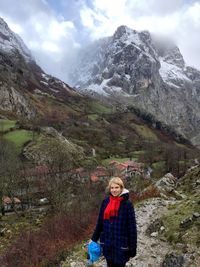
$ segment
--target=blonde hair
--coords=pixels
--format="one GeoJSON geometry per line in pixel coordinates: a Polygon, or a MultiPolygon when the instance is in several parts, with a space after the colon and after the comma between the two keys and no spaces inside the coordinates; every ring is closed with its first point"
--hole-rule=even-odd
{"type": "Polygon", "coordinates": [[[112,177],[109,182],[108,187],[107,185],[107,190],[110,191],[111,185],[113,183],[114,183],[120,186],[121,190],[125,189],[124,188],[124,184],[121,178],[119,177],[112,177]]]}

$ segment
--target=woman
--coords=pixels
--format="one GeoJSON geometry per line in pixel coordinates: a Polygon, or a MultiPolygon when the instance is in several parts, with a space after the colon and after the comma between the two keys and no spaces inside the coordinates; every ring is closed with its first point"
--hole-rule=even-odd
{"type": "Polygon", "coordinates": [[[108,267],[125,267],[126,262],[128,261],[130,257],[134,257],[136,254],[137,240],[137,236],[135,216],[134,209],[132,204],[129,200],[129,192],[126,188],[125,190],[123,182],[119,177],[113,177],[109,182],[108,187],[110,194],[107,198],[103,200],[100,210],[95,230],[92,237],[92,241],[97,242],[100,237],[100,243],[103,249],[103,254],[106,259],[108,267]]]}

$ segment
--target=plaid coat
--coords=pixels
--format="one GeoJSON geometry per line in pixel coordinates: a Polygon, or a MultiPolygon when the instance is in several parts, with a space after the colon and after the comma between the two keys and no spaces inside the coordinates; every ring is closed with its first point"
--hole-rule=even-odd
{"type": "Polygon", "coordinates": [[[109,220],[104,220],[103,217],[105,209],[109,202],[109,197],[103,200],[100,210],[95,230],[92,237],[93,241],[97,242],[100,237],[100,243],[103,249],[103,254],[107,260],[112,262],[116,264],[124,264],[128,261],[130,257],[134,257],[136,255],[137,241],[137,235],[135,215],[134,209],[131,202],[128,200],[129,198],[128,190],[126,190],[126,193],[121,195],[124,199],[121,201],[120,206],[117,217],[113,217],[109,220]]]}

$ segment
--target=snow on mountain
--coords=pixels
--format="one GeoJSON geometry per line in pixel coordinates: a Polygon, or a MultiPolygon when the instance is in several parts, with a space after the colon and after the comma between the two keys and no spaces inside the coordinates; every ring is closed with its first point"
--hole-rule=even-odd
{"type": "Polygon", "coordinates": [[[124,103],[130,104],[142,109],[155,115],[158,119],[175,128],[187,137],[200,143],[200,139],[196,137],[200,130],[200,71],[186,65],[179,49],[172,41],[153,36],[147,31],[138,32],[125,26],[120,26],[112,36],[96,41],[88,47],[81,51],[75,65],[72,69],[71,83],[79,90],[89,93],[94,92],[97,94],[108,97],[112,100],[117,98],[124,103]]]}
{"type": "Polygon", "coordinates": [[[165,82],[170,85],[177,87],[181,87],[181,81],[184,80],[188,82],[193,82],[184,74],[183,69],[173,64],[168,63],[164,61],[162,60],[164,59],[160,59],[161,67],[159,70],[159,72],[164,82],[165,82]],[[176,84],[176,81],[178,81],[178,84],[176,84]]]}
{"type": "MultiPolygon", "coordinates": [[[[111,76],[115,76],[116,80],[118,74],[125,84],[133,81],[131,73],[124,69],[131,68],[136,70],[137,66],[136,67],[137,62],[141,62],[144,58],[148,59],[146,63],[147,69],[149,66],[149,60],[153,65],[157,65],[157,70],[159,71],[160,77],[164,82],[171,86],[178,87],[180,86],[182,80],[193,83],[192,81],[186,73],[186,68],[184,60],[178,48],[173,43],[168,40],[162,40],[155,37],[151,37],[150,33],[146,31],[138,32],[125,26],[120,26],[112,37],[104,38],[95,42],[80,52],[79,59],[74,68],[71,83],[78,88],[94,90],[100,94],[106,94],[106,87],[112,88],[112,91],[119,86],[114,86],[109,83],[111,76]],[[123,77],[119,75],[124,71],[123,77]]],[[[133,86],[129,86],[129,91],[130,95],[135,92],[133,86]]],[[[125,89],[123,84],[122,89],[122,94],[124,89],[125,89]]]]}
{"type": "Polygon", "coordinates": [[[30,52],[20,37],[16,34],[10,30],[6,22],[1,18],[0,19],[0,51],[1,51],[13,54],[14,53],[18,50],[19,53],[23,56],[26,61],[30,61],[33,60],[33,59],[30,52]]]}
{"type": "MultiPolygon", "coordinates": [[[[134,71],[131,61],[137,61],[139,65],[140,62],[146,59],[151,62],[152,67],[158,64],[155,53],[148,41],[151,38],[149,33],[145,31],[140,33],[132,30],[124,26],[120,26],[112,37],[104,38],[95,42],[81,52],[72,73],[71,79],[71,83],[78,88],[92,88],[100,93],[104,94],[104,91],[107,91],[106,87],[110,88],[112,92],[116,90],[119,91],[118,87],[122,88],[122,93],[127,93],[125,88],[129,88],[129,93],[134,93],[133,83],[130,87],[133,77],[132,72],[134,71]],[[122,80],[121,85],[116,81],[120,79],[122,80]]],[[[149,67],[147,63],[144,67],[145,68],[149,67]]]]}

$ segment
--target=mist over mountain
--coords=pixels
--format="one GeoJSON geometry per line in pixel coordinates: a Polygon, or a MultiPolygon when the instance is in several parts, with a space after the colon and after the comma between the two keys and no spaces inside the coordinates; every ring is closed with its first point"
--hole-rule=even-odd
{"type": "Polygon", "coordinates": [[[88,94],[109,98],[126,106],[132,105],[152,114],[158,119],[171,126],[188,138],[195,144],[199,144],[200,140],[200,71],[196,69],[186,65],[183,57],[178,47],[172,41],[153,36],[147,31],[138,32],[125,26],[119,26],[113,36],[101,39],[95,42],[80,52],[78,59],[71,73],[71,83],[79,90],[88,94]]]}

